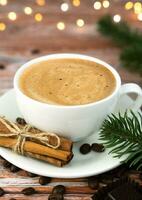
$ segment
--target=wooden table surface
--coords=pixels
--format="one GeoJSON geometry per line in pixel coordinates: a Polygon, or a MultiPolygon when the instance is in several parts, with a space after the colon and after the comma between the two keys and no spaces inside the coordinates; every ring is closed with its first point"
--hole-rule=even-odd
{"type": "MultiPolygon", "coordinates": [[[[116,68],[120,74],[123,82],[135,82],[142,86],[142,78],[139,74],[135,74],[128,71],[121,66],[119,62],[119,55],[120,49],[97,32],[97,27],[96,22],[104,13],[121,14],[123,18],[130,22],[132,26],[141,29],[142,23],[137,21],[136,18],[132,12],[125,11],[122,5],[123,3],[118,2],[111,5],[109,9],[102,9],[98,11],[93,9],[93,1],[90,0],[82,1],[80,7],[73,7],[69,0],[70,8],[68,12],[64,13],[60,11],[60,4],[64,1],[49,0],[45,6],[38,6],[33,0],[29,1],[29,0],[17,1],[11,0],[7,6],[0,6],[0,20],[6,23],[7,28],[4,32],[0,32],[0,66],[4,65],[6,69],[0,69],[0,93],[2,94],[11,88],[13,88],[13,79],[15,72],[22,64],[31,59],[40,56],[53,53],[69,52],[87,54],[99,58],[107,62],[116,68]],[[23,8],[26,6],[31,6],[35,13],[39,12],[43,14],[43,22],[35,22],[34,18],[34,14],[31,16],[26,16],[23,12],[23,8]],[[17,21],[11,21],[7,19],[7,13],[14,10],[18,15],[17,21]],[[83,18],[85,22],[85,26],[81,28],[77,27],[75,23],[78,18],[83,18]],[[56,25],[59,21],[65,22],[66,27],[64,31],[57,30],[56,25]]],[[[38,185],[38,177],[32,178],[28,177],[26,173],[22,170],[15,174],[4,168],[2,164],[3,160],[0,158],[0,187],[3,187],[7,192],[7,194],[0,198],[0,199],[5,200],[12,198],[27,200],[33,199],[40,200],[48,199],[48,195],[51,191],[54,185],[61,184],[67,186],[67,194],[65,195],[65,199],[74,200],[87,200],[91,199],[91,195],[95,190],[90,189],[87,184],[87,178],[75,179],[53,179],[51,183],[45,186],[38,185]],[[32,196],[26,197],[21,193],[21,189],[32,186],[38,190],[38,194],[32,196]]]]}

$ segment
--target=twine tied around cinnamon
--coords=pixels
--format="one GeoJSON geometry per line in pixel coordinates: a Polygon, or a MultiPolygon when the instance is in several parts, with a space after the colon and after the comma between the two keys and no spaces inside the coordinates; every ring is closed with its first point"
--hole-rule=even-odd
{"type": "Polygon", "coordinates": [[[0,131],[0,137],[10,137],[15,136],[17,137],[17,141],[13,149],[16,152],[20,154],[24,155],[24,145],[27,138],[34,139],[35,139],[45,145],[52,148],[57,149],[60,145],[60,138],[54,133],[49,132],[49,133],[44,132],[38,133],[34,133],[34,134],[30,132],[30,130],[32,127],[31,125],[27,124],[21,129],[14,123],[5,119],[5,118],[0,117],[0,121],[10,132],[9,134],[1,133],[0,131]],[[55,145],[51,145],[49,142],[49,138],[50,136],[55,137],[57,141],[57,144],[55,145]]]}

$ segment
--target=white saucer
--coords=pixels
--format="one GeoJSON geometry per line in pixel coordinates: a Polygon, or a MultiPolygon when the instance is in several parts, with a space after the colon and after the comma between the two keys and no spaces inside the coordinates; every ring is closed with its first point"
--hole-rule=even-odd
{"type": "MultiPolygon", "coordinates": [[[[81,155],[79,151],[79,147],[80,147],[82,143],[88,142],[93,143],[93,142],[97,142],[98,138],[98,133],[94,133],[94,135],[90,137],[83,141],[74,144],[73,153],[74,151],[74,157],[72,161],[67,165],[62,168],[56,167],[52,165],[37,160],[22,156],[18,155],[10,150],[1,147],[0,150],[0,155],[7,160],[18,167],[30,172],[44,176],[54,177],[59,178],[71,178],[84,177],[88,176],[95,175],[105,172],[114,168],[120,165],[120,159],[113,158],[112,155],[109,155],[107,149],[106,151],[102,153],[98,153],[92,152],[86,155],[81,155]]],[[[10,90],[10,91],[3,95],[0,99],[0,114],[1,116],[5,116],[10,120],[15,121],[16,118],[21,115],[19,111],[16,103],[14,90],[10,90]]],[[[120,101],[118,106],[117,104],[116,112],[121,109],[123,112],[132,102],[132,101],[128,96],[124,96],[120,101]]]]}

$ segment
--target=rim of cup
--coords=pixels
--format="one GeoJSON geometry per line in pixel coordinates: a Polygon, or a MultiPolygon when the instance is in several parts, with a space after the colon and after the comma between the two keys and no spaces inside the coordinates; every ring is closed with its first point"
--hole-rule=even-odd
{"type": "Polygon", "coordinates": [[[23,97],[32,102],[40,105],[41,106],[48,107],[65,108],[69,109],[76,108],[91,107],[89,106],[97,105],[106,101],[112,98],[118,91],[121,85],[121,79],[117,71],[109,64],[97,58],[81,54],[71,53],[59,53],[55,54],[51,54],[39,57],[31,60],[22,65],[16,72],[14,78],[14,89],[23,96],[23,97]],[[102,65],[111,71],[115,78],[116,82],[116,86],[113,92],[108,96],[98,101],[85,104],[77,105],[66,105],[50,104],[42,102],[39,101],[31,98],[23,93],[19,86],[19,80],[20,76],[25,69],[29,67],[33,64],[43,61],[46,61],[50,59],[62,59],[64,58],[75,58],[92,61],[94,62],[102,65]]]}

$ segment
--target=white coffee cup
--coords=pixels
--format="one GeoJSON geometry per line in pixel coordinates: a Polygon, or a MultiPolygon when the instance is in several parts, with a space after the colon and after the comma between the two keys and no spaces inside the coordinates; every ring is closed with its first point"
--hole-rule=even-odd
{"type": "Polygon", "coordinates": [[[54,54],[41,57],[32,60],[28,62],[19,68],[15,75],[14,80],[14,86],[16,94],[17,102],[20,110],[23,116],[28,123],[44,131],[54,132],[62,136],[70,138],[74,141],[80,140],[88,136],[93,133],[99,129],[103,121],[107,116],[108,114],[112,113],[121,95],[129,93],[137,93],[137,98],[134,103],[133,109],[138,109],[142,104],[142,91],[140,87],[136,84],[132,83],[121,85],[121,80],[119,75],[113,67],[106,63],[96,58],[88,56],[77,54],[72,54],[66,53],[68,54],[54,54]],[[25,95],[21,90],[19,86],[19,78],[25,69],[32,65],[32,64],[51,59],[59,59],[61,58],[76,58],[88,60],[93,61],[102,65],[109,69],[113,74],[116,80],[116,87],[111,95],[101,100],[96,102],[83,105],[70,106],[58,105],[53,105],[37,101],[25,95]]]}

